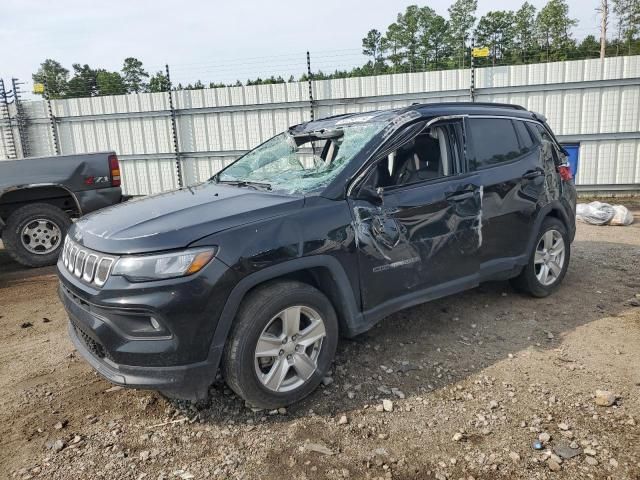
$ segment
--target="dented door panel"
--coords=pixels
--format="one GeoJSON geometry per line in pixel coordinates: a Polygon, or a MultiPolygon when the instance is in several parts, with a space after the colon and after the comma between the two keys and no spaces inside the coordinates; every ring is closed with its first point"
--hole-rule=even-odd
{"type": "Polygon", "coordinates": [[[475,176],[456,177],[433,183],[385,192],[383,205],[374,205],[367,201],[354,199],[349,200],[353,215],[361,278],[363,308],[367,310],[403,295],[431,288],[452,281],[477,275],[479,266],[477,253],[482,243],[482,190],[475,176]]]}
{"type": "Polygon", "coordinates": [[[481,264],[507,258],[517,257],[526,254],[526,247],[538,209],[538,200],[544,196],[545,186],[544,174],[541,168],[539,151],[535,151],[517,161],[478,171],[481,183],[484,187],[483,212],[485,241],[480,252],[480,260],[481,264]]]}

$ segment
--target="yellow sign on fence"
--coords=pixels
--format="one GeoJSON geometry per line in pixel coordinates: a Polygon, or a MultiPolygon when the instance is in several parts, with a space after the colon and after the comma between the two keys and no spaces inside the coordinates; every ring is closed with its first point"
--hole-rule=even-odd
{"type": "Polygon", "coordinates": [[[44,94],[44,84],[42,83],[34,83],[33,88],[33,93],[36,94],[44,94]]]}
{"type": "Polygon", "coordinates": [[[481,48],[477,47],[472,49],[472,56],[475,58],[485,58],[490,56],[490,51],[488,47],[483,47],[481,48]]]}

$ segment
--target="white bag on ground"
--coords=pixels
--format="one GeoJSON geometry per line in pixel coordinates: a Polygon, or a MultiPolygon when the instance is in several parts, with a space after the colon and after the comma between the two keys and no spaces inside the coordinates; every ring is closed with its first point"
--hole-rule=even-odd
{"type": "Polygon", "coordinates": [[[595,201],[588,204],[577,204],[576,215],[577,219],[589,224],[598,225],[613,225],[624,226],[633,223],[633,216],[626,207],[619,205],[613,206],[609,204],[595,201]]]}
{"type": "Polygon", "coordinates": [[[630,225],[634,221],[633,215],[627,208],[621,205],[614,205],[615,214],[609,223],[609,225],[623,226],[630,225]]]}

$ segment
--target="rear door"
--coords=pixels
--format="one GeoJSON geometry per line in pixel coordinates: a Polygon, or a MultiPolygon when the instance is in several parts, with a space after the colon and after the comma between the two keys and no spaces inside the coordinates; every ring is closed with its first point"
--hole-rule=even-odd
{"type": "Polygon", "coordinates": [[[540,150],[524,121],[510,118],[486,117],[468,117],[467,122],[468,146],[468,169],[479,176],[479,181],[483,188],[482,211],[482,232],[483,242],[480,251],[480,274],[488,274],[510,268],[513,262],[527,253],[528,240],[532,234],[537,204],[544,191],[545,173],[540,150]]]}
{"type": "Polygon", "coordinates": [[[381,187],[379,201],[357,194],[349,199],[356,227],[356,240],[362,289],[363,309],[367,310],[422,302],[431,293],[435,296],[466,288],[476,284],[479,266],[477,254],[480,243],[479,220],[481,193],[477,175],[463,172],[462,124],[462,120],[439,123],[420,132],[417,136],[392,151],[386,151],[365,178],[360,190],[374,191],[381,187]]]}

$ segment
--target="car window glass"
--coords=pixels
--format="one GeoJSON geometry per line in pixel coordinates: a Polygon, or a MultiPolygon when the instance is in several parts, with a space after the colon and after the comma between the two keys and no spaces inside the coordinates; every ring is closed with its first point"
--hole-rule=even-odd
{"type": "Polygon", "coordinates": [[[541,125],[535,124],[535,129],[540,137],[540,141],[542,146],[543,154],[545,159],[550,160],[557,164],[560,162],[558,153],[556,145],[548,131],[541,125]]]}
{"type": "Polygon", "coordinates": [[[389,188],[422,182],[448,176],[453,174],[452,150],[450,144],[451,136],[448,131],[449,127],[444,125],[428,128],[395,150],[389,153],[378,162],[374,170],[372,182],[375,187],[389,188]]]}
{"type": "Polygon", "coordinates": [[[531,150],[534,144],[534,141],[529,130],[523,121],[513,121],[517,133],[521,148],[521,154],[527,153],[531,150]]]}
{"type": "Polygon", "coordinates": [[[497,119],[478,118],[474,119],[469,119],[468,123],[471,135],[470,136],[471,149],[470,168],[474,170],[491,166],[517,158],[522,154],[512,121],[508,119],[497,119]]]}
{"type": "Polygon", "coordinates": [[[344,125],[336,128],[341,134],[327,140],[321,137],[324,131],[314,132],[304,132],[294,135],[288,131],[274,137],[243,156],[212,178],[216,182],[251,182],[268,184],[274,190],[290,193],[306,193],[325,186],[334,179],[345,167],[385,126],[385,122],[368,122],[349,125],[344,125]]]}

